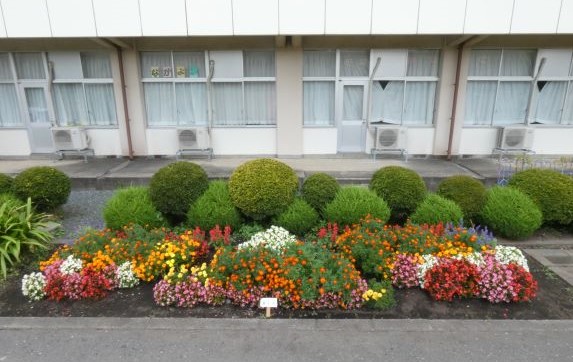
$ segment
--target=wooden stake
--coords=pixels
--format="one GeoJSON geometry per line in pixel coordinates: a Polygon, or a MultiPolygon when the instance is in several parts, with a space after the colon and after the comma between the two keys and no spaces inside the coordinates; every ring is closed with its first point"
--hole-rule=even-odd
{"type": "Polygon", "coordinates": [[[270,307],[266,307],[266,318],[270,318],[271,316],[271,309],[270,307]]]}

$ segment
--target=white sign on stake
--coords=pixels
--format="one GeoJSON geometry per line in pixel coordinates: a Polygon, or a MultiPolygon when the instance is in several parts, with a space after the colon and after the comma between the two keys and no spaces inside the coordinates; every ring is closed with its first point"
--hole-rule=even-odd
{"type": "Polygon", "coordinates": [[[271,315],[271,308],[277,308],[278,306],[278,302],[277,298],[261,298],[260,300],[259,307],[262,308],[266,308],[266,316],[268,319],[271,315]]]}

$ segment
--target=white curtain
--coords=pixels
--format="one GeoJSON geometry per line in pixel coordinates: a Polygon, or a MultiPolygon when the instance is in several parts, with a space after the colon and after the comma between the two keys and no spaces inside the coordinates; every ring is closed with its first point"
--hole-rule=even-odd
{"type": "Polygon", "coordinates": [[[0,84],[0,127],[5,127],[24,126],[20,114],[18,98],[16,92],[15,86],[12,84],[0,84]]]}
{"type": "Polygon", "coordinates": [[[303,84],[303,107],[304,125],[316,126],[319,125],[334,125],[335,83],[330,81],[305,81],[303,84]]]}
{"type": "Polygon", "coordinates": [[[53,89],[54,101],[58,124],[63,126],[72,125],[87,125],[87,114],[85,106],[84,92],[82,84],[54,84],[53,89]]]}
{"type": "Polygon", "coordinates": [[[82,52],[80,55],[81,59],[83,74],[84,78],[112,78],[112,75],[110,61],[108,53],[98,52],[82,52]]]}
{"type": "Polygon", "coordinates": [[[223,82],[219,83],[213,83],[212,93],[213,99],[213,121],[215,125],[244,125],[244,119],[242,115],[243,105],[242,83],[236,82],[223,82]]]}
{"type": "Polygon", "coordinates": [[[246,123],[251,125],[255,124],[260,125],[271,125],[276,124],[276,95],[274,82],[245,82],[244,86],[245,92],[245,101],[246,123]]]}
{"type": "Polygon", "coordinates": [[[141,72],[143,78],[170,78],[174,76],[171,59],[171,52],[141,52],[141,72]]]}
{"type": "Polygon", "coordinates": [[[493,120],[493,125],[505,125],[525,122],[525,117],[531,84],[530,82],[501,82],[499,86],[493,120]]]}
{"type": "Polygon", "coordinates": [[[175,76],[179,78],[206,78],[205,63],[205,56],[204,52],[174,52],[173,54],[175,69],[175,76]]]}
{"type": "Polygon", "coordinates": [[[244,72],[244,77],[275,77],[275,55],[274,51],[245,51],[243,56],[244,72]]]}
{"type": "Polygon", "coordinates": [[[363,108],[364,86],[348,85],[343,87],[343,120],[361,120],[363,117],[363,108]]]}
{"type": "Polygon", "coordinates": [[[566,90],[567,88],[567,82],[563,81],[542,81],[537,83],[534,89],[538,92],[535,115],[533,121],[538,123],[549,124],[559,124],[566,90]]]}
{"type": "Polygon", "coordinates": [[[303,56],[303,77],[334,77],[336,74],[336,51],[304,51],[303,56]]]}
{"type": "Polygon", "coordinates": [[[206,86],[205,83],[176,83],[175,86],[177,120],[177,125],[207,125],[208,121],[207,102],[206,86]]]}
{"type": "Polygon", "coordinates": [[[403,119],[403,124],[414,125],[419,125],[432,124],[433,116],[436,82],[407,82],[405,90],[405,99],[403,119]]]}
{"type": "Polygon", "coordinates": [[[536,50],[503,50],[502,64],[501,71],[501,76],[533,76],[533,69],[535,62],[536,50]]]}
{"type": "Polygon", "coordinates": [[[497,81],[469,81],[467,87],[467,91],[465,109],[465,118],[464,123],[467,125],[490,125],[494,111],[495,99],[497,85],[497,81]]]}
{"type": "Polygon", "coordinates": [[[360,50],[354,51],[340,51],[340,75],[348,77],[369,77],[369,65],[370,53],[368,50],[364,51],[360,50]]]}
{"type": "Polygon", "coordinates": [[[570,82],[569,87],[569,91],[566,99],[562,117],[561,124],[572,125],[573,125],[573,82],[570,82]]]}
{"type": "Polygon", "coordinates": [[[99,126],[113,125],[117,125],[116,109],[113,85],[111,84],[85,84],[85,89],[88,109],[89,123],[91,125],[101,125],[99,126]]]}
{"type": "Polygon", "coordinates": [[[400,81],[374,81],[372,84],[372,122],[380,122],[400,124],[402,119],[404,88],[404,82],[400,81]]]}
{"type": "Polygon", "coordinates": [[[9,57],[9,53],[0,53],[0,80],[13,80],[13,75],[11,69],[9,57]]]}
{"type": "Polygon", "coordinates": [[[148,125],[153,126],[171,126],[176,124],[174,113],[174,106],[173,83],[169,82],[170,83],[144,83],[145,100],[148,125]]]}
{"type": "Polygon", "coordinates": [[[501,58],[501,50],[480,50],[472,50],[470,59],[469,72],[469,76],[498,76],[501,58]]]}
{"type": "Polygon", "coordinates": [[[31,123],[38,123],[49,122],[49,117],[44,90],[43,88],[25,88],[25,94],[28,111],[31,123]]]}
{"type": "Polygon", "coordinates": [[[438,50],[408,50],[408,55],[407,76],[429,76],[436,77],[438,74],[439,52],[438,50]]]}
{"type": "Polygon", "coordinates": [[[45,79],[46,77],[43,59],[41,53],[14,53],[15,60],[17,73],[19,79],[45,79]]]}

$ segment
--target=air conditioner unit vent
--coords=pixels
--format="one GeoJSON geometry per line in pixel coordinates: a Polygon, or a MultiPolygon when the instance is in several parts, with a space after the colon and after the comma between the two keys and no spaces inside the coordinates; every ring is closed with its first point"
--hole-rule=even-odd
{"type": "Polygon", "coordinates": [[[502,129],[502,133],[499,146],[500,149],[511,150],[529,150],[532,148],[534,133],[534,129],[526,127],[506,127],[502,129]]]}
{"type": "Polygon", "coordinates": [[[205,150],[210,148],[210,143],[209,130],[206,128],[200,128],[182,128],[177,130],[179,146],[179,150],[205,150]]]}
{"type": "Polygon", "coordinates": [[[89,143],[88,137],[85,129],[81,128],[52,128],[52,133],[54,144],[56,151],[64,151],[79,150],[83,150],[87,148],[89,143]]]}
{"type": "Polygon", "coordinates": [[[405,148],[406,140],[406,129],[402,127],[376,127],[376,133],[375,148],[378,150],[397,150],[405,148]]]}

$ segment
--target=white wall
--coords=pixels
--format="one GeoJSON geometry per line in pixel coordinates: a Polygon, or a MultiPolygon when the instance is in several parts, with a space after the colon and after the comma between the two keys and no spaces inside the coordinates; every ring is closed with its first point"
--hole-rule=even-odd
{"type": "Polygon", "coordinates": [[[92,4],[92,0],[50,0],[47,2],[51,28],[53,37],[96,37],[96,30],[92,4]]]}
{"type": "Polygon", "coordinates": [[[31,151],[29,143],[28,133],[26,129],[0,129],[0,156],[26,156],[30,155],[31,151]]]}
{"type": "Polygon", "coordinates": [[[415,128],[409,127],[407,130],[407,150],[409,154],[414,155],[423,155],[432,154],[433,148],[434,146],[435,130],[433,127],[423,128],[415,128]]]}
{"type": "Polygon", "coordinates": [[[514,4],[514,0],[467,0],[466,16],[464,28],[464,33],[487,34],[502,34],[510,32],[511,20],[514,4]]]}
{"type": "Polygon", "coordinates": [[[499,132],[499,128],[463,128],[461,132],[459,151],[457,154],[462,155],[491,155],[493,148],[497,147],[497,143],[499,132]]]}
{"type": "Polygon", "coordinates": [[[279,1],[279,30],[280,34],[292,35],[311,34],[324,34],[325,24],[325,0],[292,0],[284,1],[279,1]]]}
{"type": "Polygon", "coordinates": [[[337,154],[337,143],[338,135],[337,128],[303,128],[303,154],[307,155],[330,154],[337,154]]]}
{"type": "Polygon", "coordinates": [[[120,133],[118,129],[99,129],[95,128],[89,129],[88,127],[87,132],[88,136],[90,139],[90,148],[94,149],[95,155],[101,155],[122,156],[122,151],[120,133]]]}
{"type": "Polygon", "coordinates": [[[573,128],[554,128],[536,127],[534,135],[534,139],[532,149],[538,154],[573,154],[573,128]]]}
{"type": "Polygon", "coordinates": [[[278,0],[232,0],[233,10],[233,19],[234,35],[277,34],[279,30],[278,21],[279,16],[278,5],[278,0]]]}
{"type": "Polygon", "coordinates": [[[108,37],[119,36],[142,36],[141,20],[139,10],[139,0],[97,0],[93,2],[94,15],[96,22],[98,36],[108,37]],[[108,11],[111,7],[115,11],[108,11]]]}
{"type": "Polygon", "coordinates": [[[186,0],[188,35],[233,35],[233,15],[232,2],[225,0],[186,0]]]}

